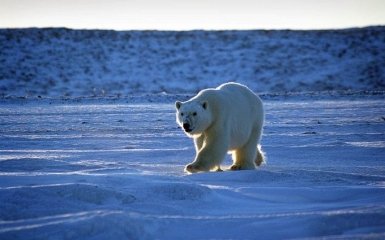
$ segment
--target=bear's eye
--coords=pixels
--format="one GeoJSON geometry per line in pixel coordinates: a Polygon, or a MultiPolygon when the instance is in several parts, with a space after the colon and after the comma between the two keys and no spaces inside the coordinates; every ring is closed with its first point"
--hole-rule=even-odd
{"type": "Polygon", "coordinates": [[[197,112],[193,112],[193,116],[196,116],[197,114],[197,112]]]}
{"type": "Polygon", "coordinates": [[[182,116],[184,116],[184,113],[179,114],[182,116]]]}

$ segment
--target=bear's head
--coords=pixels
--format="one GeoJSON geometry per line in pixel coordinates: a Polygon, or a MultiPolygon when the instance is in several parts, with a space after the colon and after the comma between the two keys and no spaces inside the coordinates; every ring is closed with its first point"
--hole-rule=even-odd
{"type": "Polygon", "coordinates": [[[212,121],[212,115],[207,101],[200,102],[198,101],[188,101],[183,103],[179,101],[175,102],[176,110],[176,120],[179,125],[183,128],[187,135],[192,136],[201,134],[211,125],[212,121]]]}

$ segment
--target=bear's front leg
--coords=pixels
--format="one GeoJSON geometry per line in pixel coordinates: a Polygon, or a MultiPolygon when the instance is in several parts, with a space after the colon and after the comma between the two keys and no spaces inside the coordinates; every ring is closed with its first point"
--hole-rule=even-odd
{"type": "Polygon", "coordinates": [[[194,161],[186,166],[185,169],[186,172],[193,173],[205,171],[209,171],[213,169],[218,167],[223,160],[226,154],[228,149],[228,145],[223,139],[222,137],[217,140],[207,141],[201,149],[197,153],[197,155],[194,161]]]}

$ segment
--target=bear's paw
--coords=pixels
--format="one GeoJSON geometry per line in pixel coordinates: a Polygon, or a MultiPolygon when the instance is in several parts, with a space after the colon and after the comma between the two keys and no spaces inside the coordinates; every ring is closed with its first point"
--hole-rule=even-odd
{"type": "Polygon", "coordinates": [[[232,165],[230,168],[230,170],[235,171],[243,169],[241,167],[241,166],[236,165],[232,165]]]}
{"type": "Polygon", "coordinates": [[[192,163],[193,164],[188,164],[185,168],[185,172],[192,173],[194,173],[199,172],[204,170],[200,168],[202,167],[196,165],[192,163]]]}

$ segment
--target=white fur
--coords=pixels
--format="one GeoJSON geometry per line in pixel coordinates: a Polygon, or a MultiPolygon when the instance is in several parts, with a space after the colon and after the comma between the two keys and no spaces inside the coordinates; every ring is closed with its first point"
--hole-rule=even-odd
{"type": "Polygon", "coordinates": [[[196,156],[193,162],[185,167],[185,171],[190,172],[208,171],[215,169],[220,170],[220,166],[227,152],[231,152],[233,156],[233,161],[232,170],[249,169],[254,169],[263,162],[263,154],[259,146],[261,138],[264,119],[264,112],[262,102],[260,98],[244,85],[233,83],[226,83],[215,89],[206,89],[199,92],[196,96],[185,102],[176,101],[176,115],[177,123],[183,128],[185,128],[186,134],[194,139],[196,152],[196,156]]]}

